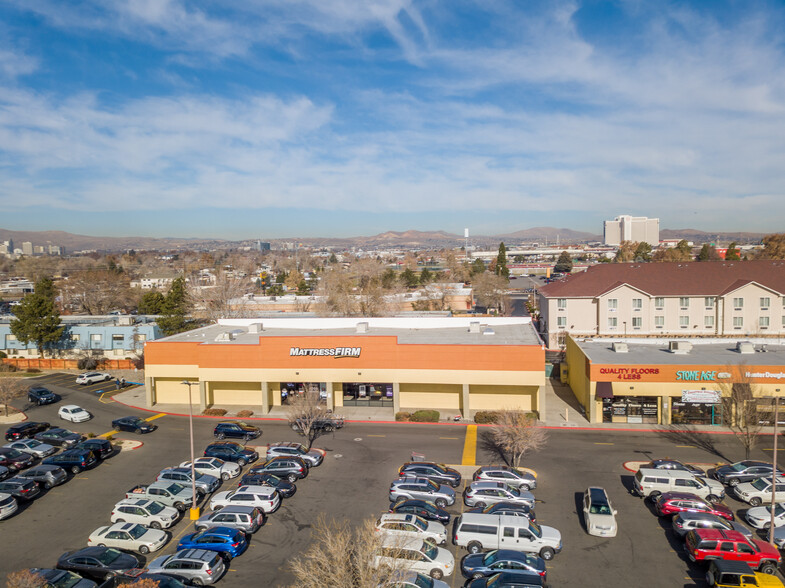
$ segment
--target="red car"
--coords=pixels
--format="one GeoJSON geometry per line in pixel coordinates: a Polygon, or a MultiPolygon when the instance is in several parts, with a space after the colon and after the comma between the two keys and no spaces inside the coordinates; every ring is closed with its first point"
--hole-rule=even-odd
{"type": "Polygon", "coordinates": [[[658,515],[663,516],[677,514],[683,512],[704,512],[714,514],[730,521],[734,521],[734,515],[732,509],[721,503],[712,504],[705,501],[694,494],[681,492],[666,492],[657,499],[655,506],[658,515]]]}
{"type": "Polygon", "coordinates": [[[746,563],[751,567],[767,574],[775,574],[782,557],[777,548],[766,542],[753,538],[748,538],[738,531],[733,531],[714,529],[699,529],[689,531],[686,537],[686,548],[689,559],[694,562],[708,561],[714,559],[720,559],[732,561],[740,561],[746,563]]]}

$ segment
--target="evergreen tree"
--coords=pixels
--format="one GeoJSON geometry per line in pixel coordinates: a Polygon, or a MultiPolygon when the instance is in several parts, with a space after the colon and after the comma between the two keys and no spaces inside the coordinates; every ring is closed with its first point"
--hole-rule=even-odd
{"type": "Polygon", "coordinates": [[[725,259],[727,261],[736,261],[740,260],[740,252],[738,248],[736,242],[732,242],[729,246],[726,252],[725,259]]]}
{"type": "Polygon", "coordinates": [[[505,278],[509,278],[510,271],[507,265],[506,247],[502,241],[499,246],[498,254],[496,260],[496,265],[494,273],[505,278]]]}
{"type": "Polygon", "coordinates": [[[162,311],[165,299],[164,295],[160,292],[156,290],[153,290],[145,293],[142,297],[138,305],[137,310],[138,314],[149,314],[156,315],[161,313],[162,311]]]}
{"type": "Polygon", "coordinates": [[[486,269],[485,265],[482,259],[476,258],[472,263],[470,268],[470,272],[472,276],[484,273],[486,269]]]}
{"type": "Polygon", "coordinates": [[[419,280],[421,285],[426,285],[433,281],[434,276],[432,272],[427,268],[423,268],[420,275],[419,280]]]}
{"type": "Polygon", "coordinates": [[[157,323],[165,335],[170,336],[188,330],[191,322],[188,317],[190,306],[186,289],[185,278],[181,276],[174,280],[169,291],[165,297],[157,323]]]}
{"type": "Polygon", "coordinates": [[[650,244],[642,240],[638,245],[635,251],[635,255],[634,257],[635,261],[650,261],[652,248],[650,244]]]}
{"type": "Polygon", "coordinates": [[[701,249],[697,257],[697,261],[716,261],[721,259],[716,249],[713,245],[708,244],[704,244],[701,249]]]}
{"type": "Polygon", "coordinates": [[[566,251],[562,251],[554,267],[554,272],[559,273],[570,273],[573,268],[573,262],[568,252],[566,251]]]}
{"type": "Polygon", "coordinates": [[[400,278],[402,283],[408,288],[413,288],[417,286],[419,282],[418,278],[414,271],[410,268],[407,268],[401,273],[400,278]]]}
{"type": "Polygon", "coordinates": [[[391,268],[387,268],[381,277],[382,287],[387,290],[392,288],[398,276],[397,275],[396,271],[391,268]]]}
{"type": "Polygon", "coordinates": [[[686,261],[690,259],[692,250],[689,244],[686,240],[683,239],[678,242],[675,249],[678,250],[681,256],[681,261],[686,261]]]}
{"type": "Polygon", "coordinates": [[[44,348],[56,343],[62,336],[64,328],[60,326],[60,317],[55,305],[55,291],[53,281],[47,277],[37,280],[33,293],[24,297],[19,305],[15,306],[13,312],[17,318],[12,320],[10,324],[11,333],[16,336],[18,340],[26,344],[32,342],[36,345],[39,355],[43,357],[44,348]]]}
{"type": "Polygon", "coordinates": [[[331,253],[329,258],[328,261],[330,264],[334,264],[338,262],[338,260],[335,254],[333,253],[331,253]]]}
{"type": "Polygon", "coordinates": [[[301,279],[297,286],[296,294],[303,296],[310,294],[310,287],[305,279],[301,279]]]}

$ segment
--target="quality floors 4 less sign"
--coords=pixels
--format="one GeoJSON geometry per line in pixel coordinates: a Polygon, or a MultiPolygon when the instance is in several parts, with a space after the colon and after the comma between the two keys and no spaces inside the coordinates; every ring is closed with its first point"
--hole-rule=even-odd
{"type": "Polygon", "coordinates": [[[328,356],[336,358],[356,358],[360,357],[361,351],[361,347],[343,347],[321,348],[308,348],[290,347],[290,356],[328,356]]]}

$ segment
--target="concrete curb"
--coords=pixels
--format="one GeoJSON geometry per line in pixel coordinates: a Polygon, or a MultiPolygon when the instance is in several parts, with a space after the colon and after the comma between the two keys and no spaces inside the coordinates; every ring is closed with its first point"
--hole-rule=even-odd
{"type": "Polygon", "coordinates": [[[121,449],[120,452],[134,450],[138,449],[144,445],[142,442],[134,440],[128,440],[122,439],[124,440],[117,440],[116,444],[119,445],[121,449]]]}
{"type": "Polygon", "coordinates": [[[25,412],[20,411],[7,417],[3,416],[0,416],[0,424],[14,424],[26,421],[28,417],[25,412]]]}

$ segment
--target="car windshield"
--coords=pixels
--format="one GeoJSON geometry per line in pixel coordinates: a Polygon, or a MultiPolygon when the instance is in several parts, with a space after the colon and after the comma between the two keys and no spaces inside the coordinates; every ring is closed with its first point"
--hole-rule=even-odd
{"type": "Polygon", "coordinates": [[[483,561],[483,564],[486,566],[492,565],[497,559],[498,557],[498,551],[490,551],[486,556],[483,561]]]}
{"type": "Polygon", "coordinates": [[[423,519],[421,517],[415,516],[413,521],[416,526],[423,531],[427,530],[428,526],[428,523],[423,519]]]}
{"type": "Polygon", "coordinates": [[[167,490],[171,493],[176,495],[185,490],[185,487],[179,484],[173,483],[167,487],[167,490]]]}
{"type": "Polygon", "coordinates": [[[590,508],[590,513],[592,514],[607,515],[611,515],[611,510],[608,504],[592,504],[590,508]]]}
{"type": "Polygon", "coordinates": [[[48,583],[55,588],[71,588],[81,581],[83,580],[79,575],[72,572],[65,572],[57,581],[48,583]]]}
{"type": "Polygon", "coordinates": [[[435,490],[439,490],[440,486],[439,484],[431,480],[428,480],[428,484],[431,489],[437,491],[435,490]]]}
{"type": "Polygon", "coordinates": [[[144,535],[147,531],[147,529],[141,525],[135,525],[128,531],[134,539],[138,539],[144,535]]]}
{"type": "Polygon", "coordinates": [[[428,559],[432,561],[437,557],[438,552],[438,548],[434,545],[428,541],[424,541],[421,550],[422,553],[425,554],[428,559]]]}
{"type": "Polygon", "coordinates": [[[519,489],[513,487],[509,485],[505,485],[505,489],[513,495],[519,497],[521,496],[519,489]]]}
{"type": "Polygon", "coordinates": [[[708,487],[708,483],[703,479],[699,477],[696,476],[694,479],[696,482],[704,487],[708,487]]]}
{"type": "Polygon", "coordinates": [[[121,556],[121,552],[115,549],[110,548],[101,553],[96,556],[99,561],[104,565],[109,565],[121,556]]]}
{"type": "Polygon", "coordinates": [[[31,439],[25,442],[25,445],[29,448],[34,448],[44,444],[40,441],[32,439],[31,439]]]}
{"type": "Polygon", "coordinates": [[[540,526],[535,523],[536,522],[530,521],[529,522],[529,529],[536,537],[541,538],[542,536],[542,532],[540,526]]]}
{"type": "Polygon", "coordinates": [[[751,484],[755,489],[761,491],[767,489],[770,485],[768,481],[762,478],[757,478],[759,479],[754,480],[751,484]]]}
{"type": "Polygon", "coordinates": [[[10,448],[5,452],[6,456],[10,458],[15,459],[20,457],[24,455],[23,453],[16,449],[10,448]]]}
{"type": "MultiPolygon", "coordinates": [[[[785,512],[785,507],[781,504],[779,503],[775,505],[775,516],[782,516],[785,512]]],[[[769,505],[768,509],[770,513],[771,507],[769,505]]]]}
{"type": "Polygon", "coordinates": [[[433,588],[434,582],[430,577],[423,574],[417,574],[416,578],[414,581],[414,585],[419,588],[433,588]]]}
{"type": "Polygon", "coordinates": [[[134,424],[138,424],[144,422],[142,421],[144,420],[139,417],[129,417],[126,419],[128,423],[134,424]]]}
{"type": "Polygon", "coordinates": [[[299,452],[302,453],[308,453],[308,451],[303,444],[296,444],[292,447],[295,449],[299,452]]]}
{"type": "Polygon", "coordinates": [[[152,502],[147,506],[147,510],[152,514],[157,514],[162,511],[164,507],[162,504],[156,502],[152,502]]]}
{"type": "Polygon", "coordinates": [[[733,471],[740,472],[746,469],[747,465],[743,462],[738,462],[734,464],[732,464],[729,466],[733,471]]]}

